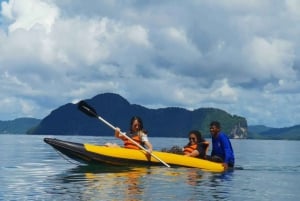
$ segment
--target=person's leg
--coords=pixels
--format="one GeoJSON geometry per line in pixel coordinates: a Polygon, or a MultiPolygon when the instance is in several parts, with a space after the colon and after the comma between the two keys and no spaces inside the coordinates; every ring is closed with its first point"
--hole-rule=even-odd
{"type": "Polygon", "coordinates": [[[118,144],[114,143],[106,143],[105,146],[110,147],[120,147],[118,144]]]}

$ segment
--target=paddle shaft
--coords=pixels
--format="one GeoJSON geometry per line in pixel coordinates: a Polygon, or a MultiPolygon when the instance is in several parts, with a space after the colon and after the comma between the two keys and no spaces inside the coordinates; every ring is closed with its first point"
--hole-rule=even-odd
{"type": "MultiPolygon", "coordinates": [[[[116,127],[115,127],[100,116],[96,113],[97,112],[86,103],[83,100],[79,105],[80,109],[87,114],[91,116],[97,117],[98,119],[114,130],[116,130],[116,127]]],[[[140,148],[147,152],[148,153],[162,163],[167,167],[170,167],[170,165],[169,165],[163,161],[155,155],[154,154],[150,152],[146,149],[131,138],[126,135],[126,133],[120,132],[121,136],[122,135],[136,145],[140,148]]]]}

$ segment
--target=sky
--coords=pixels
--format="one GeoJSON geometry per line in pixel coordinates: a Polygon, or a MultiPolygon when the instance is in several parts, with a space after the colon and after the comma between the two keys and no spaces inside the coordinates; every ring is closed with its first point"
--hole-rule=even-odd
{"type": "Polygon", "coordinates": [[[1,107],[0,120],[11,120],[22,117],[44,118],[53,110],[67,103],[75,103],[83,99],[88,99],[100,94],[109,92],[119,94],[133,104],[138,104],[148,108],[182,107],[191,110],[210,107],[222,109],[231,114],[245,117],[249,125],[263,125],[279,128],[300,124],[300,0],[250,0],[246,1],[234,0],[122,0],[91,0],[87,1],[75,0],[2,0],[0,10],[0,101],[1,107]]]}

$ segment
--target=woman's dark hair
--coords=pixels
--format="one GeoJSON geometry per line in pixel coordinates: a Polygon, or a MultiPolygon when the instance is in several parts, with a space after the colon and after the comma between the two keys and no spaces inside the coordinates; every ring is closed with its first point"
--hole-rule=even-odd
{"type": "Polygon", "coordinates": [[[134,121],[137,120],[139,124],[140,125],[139,130],[143,130],[144,133],[148,133],[144,130],[143,126],[143,122],[141,118],[137,116],[133,116],[130,121],[130,130],[132,133],[132,126],[134,121]]]}
{"type": "Polygon", "coordinates": [[[202,138],[202,135],[200,131],[196,130],[191,130],[188,135],[189,137],[191,134],[195,134],[195,135],[197,139],[197,141],[198,143],[206,141],[202,138]]]}
{"type": "MultiPolygon", "coordinates": [[[[189,133],[189,137],[192,133],[193,134],[196,136],[198,145],[200,144],[202,151],[201,150],[198,157],[203,158],[205,158],[206,152],[207,151],[205,151],[208,145],[205,143],[205,139],[202,136],[200,131],[196,130],[191,130],[189,133]]],[[[190,142],[186,145],[189,146],[191,145],[191,142],[190,142]]]]}

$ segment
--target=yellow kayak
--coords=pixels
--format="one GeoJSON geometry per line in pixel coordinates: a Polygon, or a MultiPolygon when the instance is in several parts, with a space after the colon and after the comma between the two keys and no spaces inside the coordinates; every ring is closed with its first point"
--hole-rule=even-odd
{"type": "Polygon", "coordinates": [[[187,156],[164,152],[154,151],[151,153],[157,157],[155,158],[143,150],[137,150],[118,147],[109,147],[101,145],[88,144],[84,144],[66,141],[61,140],[53,138],[44,138],[44,141],[63,154],[77,161],[89,164],[104,164],[128,166],[136,166],[163,165],[161,160],[166,163],[172,167],[185,167],[198,168],[206,171],[217,172],[223,172],[224,170],[222,164],[202,159],[187,156]],[[161,161],[156,159],[158,157],[161,161]]]}

